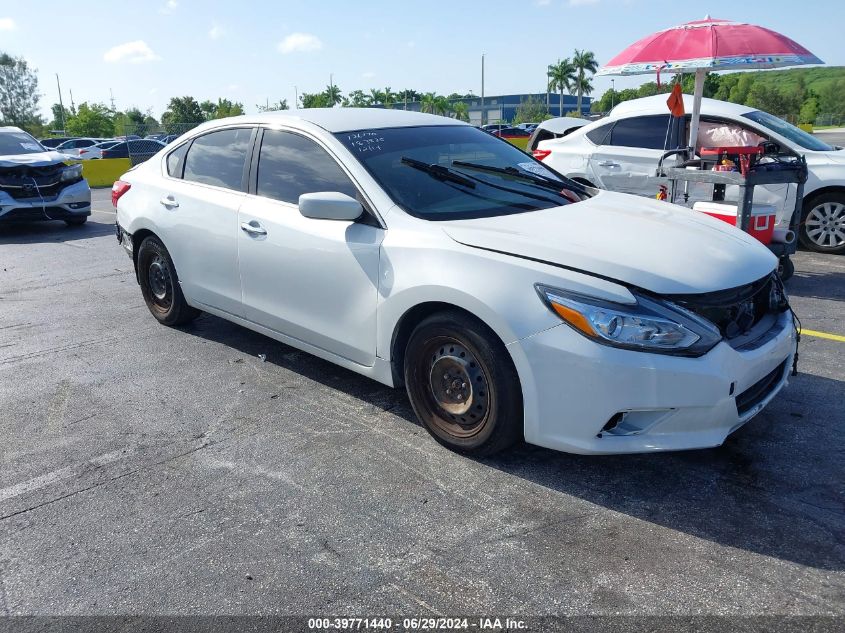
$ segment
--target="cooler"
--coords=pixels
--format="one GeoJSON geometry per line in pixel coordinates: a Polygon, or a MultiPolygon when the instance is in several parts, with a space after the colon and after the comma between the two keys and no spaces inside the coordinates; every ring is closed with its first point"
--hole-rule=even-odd
{"type": "MultiPolygon", "coordinates": [[[[748,232],[766,246],[771,243],[776,221],[776,210],[773,205],[753,204],[749,225],[748,232]]],[[[737,217],[738,209],[737,205],[720,202],[699,201],[694,203],[693,210],[702,212],[710,216],[728,223],[737,227],[737,217]]]]}

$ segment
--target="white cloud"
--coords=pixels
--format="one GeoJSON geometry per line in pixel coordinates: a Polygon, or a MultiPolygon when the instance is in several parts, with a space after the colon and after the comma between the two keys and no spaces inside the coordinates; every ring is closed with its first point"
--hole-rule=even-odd
{"type": "Polygon", "coordinates": [[[413,48],[416,46],[416,42],[412,40],[407,42],[407,47],[409,48],[413,48]]]}
{"type": "Polygon", "coordinates": [[[552,0],[535,0],[535,5],[540,6],[546,6],[550,5],[551,1],[552,0]]]}
{"type": "Polygon", "coordinates": [[[236,92],[240,90],[240,84],[234,83],[227,85],[227,91],[232,92],[236,92]]]}
{"type": "Polygon", "coordinates": [[[178,8],[179,4],[177,0],[167,0],[164,6],[159,9],[160,14],[169,14],[174,12],[178,8]]]}
{"type": "Polygon", "coordinates": [[[209,29],[208,35],[210,39],[215,40],[220,39],[225,33],[224,29],[220,26],[218,24],[214,24],[210,30],[209,29]]]}
{"type": "Polygon", "coordinates": [[[569,0],[568,4],[572,7],[583,6],[598,4],[600,0],[569,0]]]}
{"type": "Polygon", "coordinates": [[[375,77],[376,73],[372,71],[367,71],[363,73],[362,74],[362,78],[367,79],[371,79],[375,77]]]}
{"type": "Polygon", "coordinates": [[[317,36],[307,33],[292,33],[284,38],[277,46],[278,50],[283,54],[287,54],[295,52],[312,52],[320,50],[323,46],[322,42],[317,36]]]}
{"type": "Polygon", "coordinates": [[[0,31],[7,31],[16,30],[17,26],[16,22],[11,18],[5,17],[7,18],[0,18],[0,31]]]}
{"type": "Polygon", "coordinates": [[[111,63],[127,62],[132,63],[141,63],[160,60],[161,58],[153,52],[147,44],[142,40],[138,40],[115,46],[107,51],[103,57],[104,61],[111,63]]]}

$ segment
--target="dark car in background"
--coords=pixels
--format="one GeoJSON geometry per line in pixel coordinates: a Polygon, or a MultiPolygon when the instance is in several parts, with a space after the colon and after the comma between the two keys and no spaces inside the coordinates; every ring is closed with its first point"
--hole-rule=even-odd
{"type": "Polygon", "coordinates": [[[531,133],[524,129],[516,127],[504,127],[500,129],[491,131],[491,134],[498,137],[506,139],[515,138],[526,138],[530,137],[531,133]]]}
{"type": "Polygon", "coordinates": [[[40,139],[39,142],[43,147],[50,149],[54,149],[66,141],[71,140],[76,137],[53,137],[51,138],[40,139]]]}
{"type": "Polygon", "coordinates": [[[133,165],[140,163],[148,159],[165,147],[165,144],[157,140],[151,139],[134,139],[126,141],[122,141],[107,149],[102,150],[101,154],[101,158],[105,159],[110,158],[130,158],[133,165]]]}

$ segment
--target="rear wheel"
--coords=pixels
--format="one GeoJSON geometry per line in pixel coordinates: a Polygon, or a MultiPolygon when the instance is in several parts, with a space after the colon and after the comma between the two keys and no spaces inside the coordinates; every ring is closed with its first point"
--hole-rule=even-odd
{"type": "Polygon", "coordinates": [[[80,226],[86,223],[88,219],[88,215],[82,216],[69,217],[64,220],[68,226],[80,226]]]}
{"type": "Polygon", "coordinates": [[[417,326],[409,339],[405,355],[405,382],[410,401],[418,418],[435,439],[452,450],[479,456],[495,454],[523,438],[523,413],[521,391],[516,371],[504,346],[495,334],[481,323],[460,312],[443,312],[428,317],[417,326]]]}
{"type": "Polygon", "coordinates": [[[188,323],[199,315],[200,311],[188,305],[181,290],[173,263],[164,245],[156,237],[148,237],[141,243],[138,253],[138,275],[143,296],[149,310],[160,323],[170,326],[188,323]]]}
{"type": "Polygon", "coordinates": [[[804,215],[799,232],[799,238],[803,246],[817,252],[836,254],[845,254],[845,192],[834,192],[820,195],[812,198],[805,204],[804,215]]]}

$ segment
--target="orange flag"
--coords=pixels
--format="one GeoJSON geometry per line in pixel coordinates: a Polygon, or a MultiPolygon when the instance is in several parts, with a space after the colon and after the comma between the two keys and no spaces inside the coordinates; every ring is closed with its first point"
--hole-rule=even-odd
{"type": "Polygon", "coordinates": [[[685,111],[681,86],[679,82],[676,82],[667,100],[667,104],[673,117],[681,117],[685,115],[685,111]]]}

